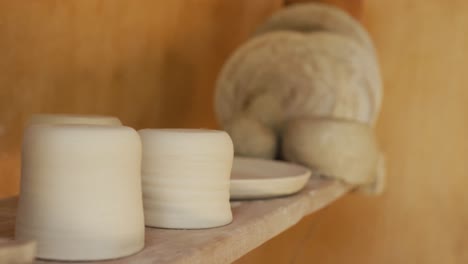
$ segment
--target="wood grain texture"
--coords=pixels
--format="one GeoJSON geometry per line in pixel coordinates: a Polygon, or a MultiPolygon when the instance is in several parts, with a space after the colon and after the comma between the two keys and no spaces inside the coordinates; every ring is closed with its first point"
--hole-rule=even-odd
{"type": "Polygon", "coordinates": [[[0,263],[23,264],[33,263],[36,255],[36,243],[33,241],[14,241],[7,239],[0,239],[0,263]]]}
{"type": "Polygon", "coordinates": [[[19,147],[24,123],[32,113],[44,112],[51,113],[98,114],[118,116],[125,124],[136,128],[153,127],[216,127],[212,106],[214,83],[218,70],[230,52],[246,39],[259,23],[282,5],[281,0],[239,1],[195,0],[157,1],[147,0],[136,1],[116,0],[77,0],[65,1],[46,0],[42,1],[0,1],[0,197],[17,194],[19,186],[19,147]]]}
{"type": "Polygon", "coordinates": [[[383,107],[377,129],[381,145],[387,155],[388,183],[386,194],[377,198],[353,195],[306,219],[290,230],[249,254],[236,263],[320,263],[324,264],[353,263],[426,263],[430,264],[443,263],[468,263],[468,197],[466,189],[468,182],[468,118],[468,77],[466,70],[468,59],[467,47],[468,43],[468,1],[408,1],[400,0],[388,1],[366,0],[364,4],[363,19],[375,41],[381,62],[385,92],[383,107]]]}
{"type": "MultiPolygon", "coordinates": [[[[303,191],[296,195],[275,199],[239,202],[232,202],[234,219],[231,224],[218,228],[199,230],[178,230],[147,228],[146,232],[145,247],[142,251],[132,256],[113,261],[99,262],[92,263],[137,263],[142,264],[146,263],[175,264],[219,264],[230,263],[241,256],[295,224],[306,215],[319,210],[333,202],[347,193],[351,188],[338,182],[322,180],[317,177],[313,177],[303,191]]],[[[14,221],[16,210],[16,199],[0,200],[0,237],[9,237],[13,235],[14,221]]],[[[39,261],[36,263],[49,263],[39,261]]]]}
{"type": "Polygon", "coordinates": [[[359,20],[361,20],[362,16],[363,4],[365,0],[284,0],[285,5],[289,5],[293,4],[311,2],[317,2],[326,3],[340,8],[346,11],[350,14],[355,18],[359,20]]]}

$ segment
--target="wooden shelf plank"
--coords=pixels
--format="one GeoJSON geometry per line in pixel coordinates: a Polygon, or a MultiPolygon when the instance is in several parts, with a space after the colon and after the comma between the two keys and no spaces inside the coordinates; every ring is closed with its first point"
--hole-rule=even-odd
{"type": "MultiPolygon", "coordinates": [[[[339,182],[326,180],[318,178],[312,178],[304,190],[297,194],[292,196],[274,199],[252,201],[232,202],[234,221],[229,225],[217,228],[201,230],[177,230],[146,228],[146,245],[144,250],[132,256],[116,260],[96,263],[116,264],[127,263],[159,263],[192,264],[229,263],[237,259],[280,233],[298,222],[305,216],[314,212],[328,205],[349,191],[350,187],[339,182]]],[[[0,201],[0,237],[12,237],[14,232],[14,222],[16,211],[17,198],[11,198],[0,201]]],[[[38,261],[38,263],[50,263],[43,261],[38,261]]]]}

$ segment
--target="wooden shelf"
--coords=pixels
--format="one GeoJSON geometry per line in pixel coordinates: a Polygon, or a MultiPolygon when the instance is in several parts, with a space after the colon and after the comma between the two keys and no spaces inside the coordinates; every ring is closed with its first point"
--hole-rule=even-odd
{"type": "MultiPolygon", "coordinates": [[[[146,245],[144,250],[132,256],[112,261],[96,262],[109,264],[114,263],[160,263],[192,264],[201,263],[205,264],[216,263],[229,263],[237,259],[295,224],[305,216],[314,212],[328,205],[349,191],[350,187],[339,182],[312,178],[304,190],[295,195],[282,198],[252,201],[232,202],[234,221],[229,225],[217,228],[201,230],[177,230],[146,228],[146,245]]],[[[4,200],[0,200],[0,237],[13,237],[17,198],[11,198],[4,200]]],[[[43,261],[38,261],[38,263],[50,263],[43,261]]]]}

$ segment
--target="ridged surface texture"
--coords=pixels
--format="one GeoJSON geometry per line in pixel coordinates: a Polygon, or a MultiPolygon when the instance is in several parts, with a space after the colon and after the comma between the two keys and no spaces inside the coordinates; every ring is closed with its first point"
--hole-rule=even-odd
{"type": "Polygon", "coordinates": [[[233,156],[233,149],[232,142],[227,133],[221,131],[192,129],[188,130],[152,129],[140,130],[143,147],[142,177],[145,214],[145,222],[147,226],[169,228],[192,229],[207,228],[225,225],[232,221],[232,215],[229,200],[229,182],[233,156]]]}

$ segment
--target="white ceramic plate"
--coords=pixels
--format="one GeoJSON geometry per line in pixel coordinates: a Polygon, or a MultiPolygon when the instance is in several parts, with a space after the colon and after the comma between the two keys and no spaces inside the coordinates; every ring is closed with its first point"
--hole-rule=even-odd
{"type": "Polygon", "coordinates": [[[234,159],[231,177],[230,197],[235,200],[240,199],[254,199],[269,198],[288,195],[298,192],[304,187],[311,175],[311,171],[305,167],[295,164],[286,162],[251,158],[234,157],[234,159]]]}

